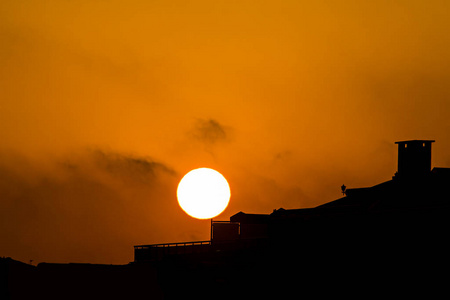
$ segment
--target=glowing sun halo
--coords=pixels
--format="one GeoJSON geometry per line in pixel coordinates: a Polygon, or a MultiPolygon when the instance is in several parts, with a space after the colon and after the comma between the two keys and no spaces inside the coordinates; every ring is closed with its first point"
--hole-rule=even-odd
{"type": "Polygon", "coordinates": [[[224,211],[228,204],[230,199],[230,188],[227,181],[221,173],[209,168],[200,168],[189,171],[181,180],[177,189],[177,196],[179,205],[186,213],[192,217],[200,219],[209,219],[215,217],[224,211]]]}

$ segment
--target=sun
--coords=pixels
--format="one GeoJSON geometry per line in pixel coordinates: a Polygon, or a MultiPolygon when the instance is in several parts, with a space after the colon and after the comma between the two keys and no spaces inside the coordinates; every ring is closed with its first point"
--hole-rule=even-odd
{"type": "Polygon", "coordinates": [[[229,184],[223,175],[217,171],[209,168],[200,168],[189,171],[181,180],[177,189],[177,196],[180,207],[190,216],[199,219],[210,219],[215,217],[222,213],[228,205],[231,194],[229,184]]]}

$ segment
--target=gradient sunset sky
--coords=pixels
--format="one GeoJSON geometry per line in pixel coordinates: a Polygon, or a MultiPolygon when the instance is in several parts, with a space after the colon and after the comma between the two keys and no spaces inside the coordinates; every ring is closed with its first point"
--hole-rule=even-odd
{"type": "Polygon", "coordinates": [[[341,197],[340,186],[357,187],[370,186],[390,179],[397,169],[397,150],[395,141],[413,139],[434,139],[432,165],[450,168],[450,0],[405,1],[303,1],[299,0],[235,1],[173,1],[39,0],[33,1],[1,0],[0,10],[0,255],[24,261],[114,263],[127,263],[133,260],[133,245],[209,239],[209,222],[192,219],[179,208],[176,199],[176,187],[183,175],[193,168],[208,167],[216,169],[227,178],[231,187],[231,203],[218,219],[225,220],[237,212],[270,213],[273,209],[313,207],[341,197]]]}

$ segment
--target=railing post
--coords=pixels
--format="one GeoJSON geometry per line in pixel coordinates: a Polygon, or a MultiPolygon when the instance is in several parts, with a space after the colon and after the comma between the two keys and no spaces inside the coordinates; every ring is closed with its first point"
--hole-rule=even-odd
{"type": "Polygon", "coordinates": [[[212,243],[213,235],[213,218],[211,218],[210,233],[210,240],[212,243]]]}

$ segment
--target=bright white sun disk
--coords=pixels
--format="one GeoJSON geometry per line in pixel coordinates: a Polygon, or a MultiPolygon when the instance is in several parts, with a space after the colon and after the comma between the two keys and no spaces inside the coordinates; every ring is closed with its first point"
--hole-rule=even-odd
{"type": "Polygon", "coordinates": [[[189,215],[195,218],[202,219],[209,219],[215,217],[224,211],[228,204],[230,199],[230,188],[227,181],[221,173],[209,168],[199,168],[189,172],[183,177],[178,186],[177,193],[178,202],[181,208],[189,215]]]}

